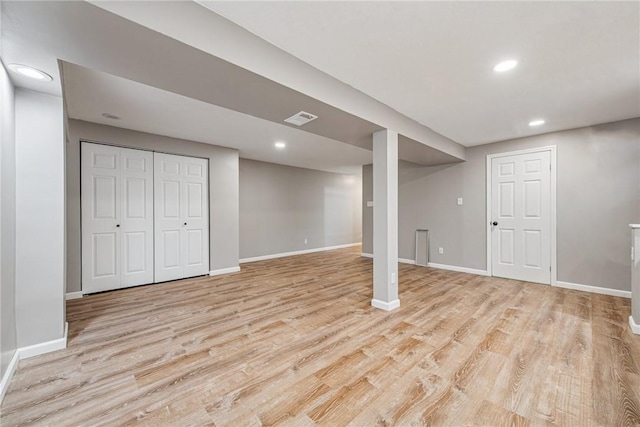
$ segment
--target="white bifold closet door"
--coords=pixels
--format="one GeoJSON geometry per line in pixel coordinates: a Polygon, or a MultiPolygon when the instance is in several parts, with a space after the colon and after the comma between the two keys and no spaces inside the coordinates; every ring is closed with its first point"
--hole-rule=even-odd
{"type": "Polygon", "coordinates": [[[208,193],[208,162],[204,159],[165,154],[154,153],[154,204],[155,226],[155,281],[160,282],[207,274],[209,270],[208,193]]]}
{"type": "Polygon", "coordinates": [[[150,283],[154,282],[153,237],[153,153],[145,151],[82,142],[81,153],[82,260],[82,293],[90,293],[150,283]]]}

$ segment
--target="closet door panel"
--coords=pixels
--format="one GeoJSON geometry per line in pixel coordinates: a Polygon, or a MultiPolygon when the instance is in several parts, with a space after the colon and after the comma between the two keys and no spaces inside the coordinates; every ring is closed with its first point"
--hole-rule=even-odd
{"type": "Polygon", "coordinates": [[[187,230],[186,234],[187,236],[186,241],[187,245],[186,258],[186,266],[190,268],[199,268],[205,264],[203,249],[203,241],[202,230],[187,230]]]}
{"type": "Polygon", "coordinates": [[[120,208],[121,208],[119,179],[120,171],[119,148],[95,144],[83,143],[81,147],[81,166],[82,254],[82,289],[84,293],[95,292],[117,288],[120,284],[120,259],[121,252],[120,234],[118,229],[120,208]]]}
{"type": "Polygon", "coordinates": [[[182,257],[184,242],[182,217],[183,213],[184,198],[181,157],[159,153],[154,153],[154,166],[155,170],[154,179],[155,231],[155,282],[160,282],[178,279],[183,277],[183,262],[182,257]]]}
{"type": "Polygon", "coordinates": [[[92,279],[104,279],[117,277],[119,268],[117,260],[118,256],[118,243],[119,239],[116,232],[93,233],[91,250],[93,255],[93,264],[90,272],[92,279]]]}
{"type": "Polygon", "coordinates": [[[127,149],[122,148],[121,153],[121,173],[122,195],[121,215],[122,261],[121,283],[122,287],[153,283],[154,279],[153,224],[153,153],[147,151],[127,149]]]}
{"type": "Polygon", "coordinates": [[[154,188],[155,197],[156,281],[163,281],[208,274],[208,195],[207,184],[208,180],[207,161],[202,159],[155,153],[154,158],[155,169],[154,188]]]}
{"type": "Polygon", "coordinates": [[[186,192],[185,211],[185,229],[186,234],[185,251],[185,277],[209,274],[209,246],[208,235],[209,213],[208,202],[209,198],[208,191],[208,160],[184,157],[185,172],[184,179],[186,192]]]}

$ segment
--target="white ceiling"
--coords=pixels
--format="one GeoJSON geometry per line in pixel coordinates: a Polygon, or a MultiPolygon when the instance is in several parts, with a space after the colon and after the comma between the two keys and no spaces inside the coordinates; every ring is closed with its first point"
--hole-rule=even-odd
{"type": "Polygon", "coordinates": [[[292,2],[238,2],[198,1],[203,5],[304,61],[375,98],[436,131],[467,146],[636,117],[640,116],[640,2],[292,2]],[[491,69],[496,63],[507,58],[516,58],[520,65],[511,72],[497,74],[491,69]],[[536,118],[546,118],[546,125],[536,128],[528,128],[528,122],[536,118]]]}
{"type": "Polygon", "coordinates": [[[63,61],[64,92],[69,118],[151,133],[238,149],[242,158],[250,159],[345,174],[361,174],[361,165],[372,163],[372,151],[245,114],[122,78],[63,61]],[[286,150],[278,150],[273,147],[276,141],[286,142],[286,150]],[[105,118],[102,113],[114,114],[122,118],[118,120],[105,118]]]}
{"type": "MultiPolygon", "coordinates": [[[[335,172],[358,173],[361,164],[371,163],[370,134],[386,126],[383,119],[398,113],[364,94],[369,94],[408,116],[410,130],[418,122],[468,146],[477,144],[640,116],[640,3],[423,2],[214,2],[205,4],[286,51],[279,49],[193,2],[121,2],[105,4],[121,14],[84,2],[2,2],[2,61],[30,64],[55,76],[53,83],[30,83],[12,75],[15,84],[57,95],[61,94],[57,60],[65,60],[65,93],[69,114],[73,118],[240,149],[241,157],[335,172]],[[282,119],[302,109],[319,114],[321,118],[300,129],[282,125],[282,119]],[[494,63],[511,55],[520,61],[519,68],[499,76],[491,70],[494,63]],[[548,124],[537,129],[527,127],[528,120],[543,116],[548,124]],[[282,138],[290,145],[285,152],[275,151],[271,144],[282,138]],[[103,118],[104,111],[124,117],[116,122],[103,118]],[[283,75],[301,88],[273,77],[283,75]]],[[[447,163],[465,158],[458,144],[428,145],[401,134],[400,157],[426,165],[447,163]]],[[[425,128],[417,133],[429,140],[440,136],[425,128]]]]}
{"type": "MultiPolygon", "coordinates": [[[[360,173],[361,165],[371,163],[371,134],[384,127],[305,94],[169,35],[86,2],[15,2],[1,1],[2,62],[27,64],[43,70],[54,77],[54,82],[42,83],[11,75],[15,85],[65,98],[70,117],[135,130],[204,142],[239,149],[241,157],[294,166],[341,173],[360,173]],[[302,128],[285,125],[282,120],[301,110],[317,113],[320,117],[302,128]],[[272,150],[273,141],[284,139],[289,145],[285,152],[272,150]],[[67,63],[64,94],[61,85],[59,63],[67,63]],[[110,113],[122,117],[118,122],[103,118],[102,113],[110,113]]],[[[252,49],[240,49],[245,57],[252,58],[264,48],[276,51],[302,65],[302,69],[317,71],[325,81],[333,81],[361,95],[357,101],[358,107],[372,105],[378,115],[386,108],[399,116],[404,116],[287,54],[225,19],[193,2],[119,2],[121,8],[139,8],[144,17],[168,14],[175,23],[174,16],[182,16],[201,40],[226,40],[221,46],[226,48],[238,39],[252,49]],[[207,29],[217,29],[219,37],[211,37],[207,29]]],[[[464,154],[461,146],[425,128],[420,135],[452,147],[454,154],[416,141],[400,134],[399,158],[426,165],[450,163],[460,160],[464,154]]],[[[260,63],[269,63],[283,69],[278,60],[266,55],[260,63]]],[[[348,98],[339,90],[333,92],[344,98],[348,98]]]]}

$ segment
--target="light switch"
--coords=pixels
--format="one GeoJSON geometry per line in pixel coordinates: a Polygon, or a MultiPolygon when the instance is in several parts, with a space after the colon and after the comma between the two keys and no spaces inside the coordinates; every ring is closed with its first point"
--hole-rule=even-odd
{"type": "Polygon", "coordinates": [[[461,206],[462,204],[463,206],[463,198],[457,198],[457,205],[461,206]]]}
{"type": "Polygon", "coordinates": [[[366,206],[368,207],[372,207],[374,206],[374,202],[372,201],[367,201],[367,202],[366,206]]]}
{"type": "Polygon", "coordinates": [[[394,284],[396,283],[396,273],[392,273],[391,276],[391,283],[394,284]]]}

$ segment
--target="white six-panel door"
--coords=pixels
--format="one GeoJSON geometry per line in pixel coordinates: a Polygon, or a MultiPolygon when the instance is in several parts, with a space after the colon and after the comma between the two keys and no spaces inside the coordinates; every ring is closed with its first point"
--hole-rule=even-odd
{"type": "Polygon", "coordinates": [[[149,283],[153,283],[153,157],[151,152],[141,151],[83,142],[81,152],[82,261],[82,293],[90,293],[149,283]]]}
{"type": "Polygon", "coordinates": [[[121,223],[122,254],[121,287],[126,287],[154,282],[153,225],[153,156],[151,152],[121,148],[121,186],[122,190],[121,223]]]}
{"type": "Polygon", "coordinates": [[[154,160],[155,254],[155,281],[160,282],[207,274],[209,270],[208,215],[208,160],[159,153],[155,153],[154,160]]]}
{"type": "Polygon", "coordinates": [[[491,260],[492,274],[496,276],[540,283],[550,284],[551,280],[551,156],[550,150],[502,157],[491,158],[491,213],[490,220],[491,260]]]}

